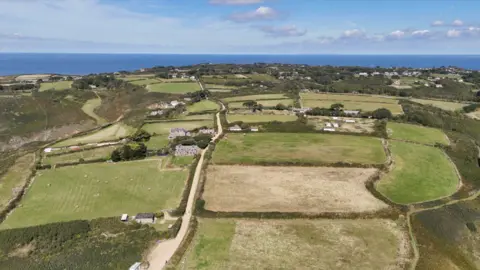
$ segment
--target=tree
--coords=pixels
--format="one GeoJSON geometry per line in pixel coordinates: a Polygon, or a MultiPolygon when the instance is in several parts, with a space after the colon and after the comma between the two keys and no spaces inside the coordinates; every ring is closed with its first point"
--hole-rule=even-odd
{"type": "Polygon", "coordinates": [[[142,129],[136,133],[133,137],[132,140],[138,142],[145,142],[150,140],[151,134],[142,129]]]}
{"type": "Polygon", "coordinates": [[[122,158],[120,154],[120,151],[117,149],[113,151],[111,155],[111,160],[114,162],[118,162],[122,160],[122,158]]]}
{"type": "Polygon", "coordinates": [[[243,106],[248,108],[251,109],[258,104],[256,103],[258,102],[251,100],[247,101],[246,101],[242,104],[243,106]]]}
{"type": "Polygon", "coordinates": [[[373,118],[378,119],[389,119],[394,118],[390,110],[384,108],[380,108],[372,112],[372,114],[373,118]]]}
{"type": "Polygon", "coordinates": [[[339,111],[343,110],[344,106],[343,104],[339,103],[334,103],[336,104],[332,104],[330,108],[331,110],[335,111],[339,111]]]}
{"type": "Polygon", "coordinates": [[[288,107],[281,103],[277,104],[274,108],[277,110],[287,110],[288,108],[288,107]]]}

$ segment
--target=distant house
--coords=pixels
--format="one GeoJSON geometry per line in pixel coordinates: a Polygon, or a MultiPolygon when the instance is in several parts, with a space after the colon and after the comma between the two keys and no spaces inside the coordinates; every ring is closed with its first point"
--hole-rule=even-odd
{"type": "Polygon", "coordinates": [[[311,110],[312,109],[307,107],[305,108],[293,108],[292,111],[296,113],[301,113],[303,114],[311,110]]]}
{"type": "Polygon", "coordinates": [[[436,84],[435,87],[438,88],[443,88],[443,85],[441,84],[436,84]]]}
{"type": "Polygon", "coordinates": [[[45,148],[44,151],[46,153],[50,153],[52,150],[52,148],[45,148]]]}
{"type": "Polygon", "coordinates": [[[327,127],[332,127],[331,123],[328,122],[324,125],[327,127]]]}
{"type": "Polygon", "coordinates": [[[128,214],[123,214],[121,217],[121,221],[124,222],[128,221],[128,214]]]}
{"type": "Polygon", "coordinates": [[[173,79],[177,78],[177,74],[171,74],[171,78],[175,78],[173,79]]]}
{"type": "Polygon", "coordinates": [[[242,131],[242,128],[240,126],[236,125],[229,128],[230,131],[234,131],[237,132],[242,131]]]}
{"type": "Polygon", "coordinates": [[[175,156],[193,156],[197,155],[199,151],[199,147],[195,145],[177,145],[175,149],[175,156]]]}
{"type": "Polygon", "coordinates": [[[337,123],[333,123],[333,127],[335,128],[339,128],[339,124],[337,123]]]}
{"type": "Polygon", "coordinates": [[[325,128],[322,130],[330,132],[335,132],[335,129],[333,128],[325,128]]]}
{"type": "Polygon", "coordinates": [[[256,127],[252,127],[251,126],[250,131],[254,132],[258,132],[260,130],[256,127]]]}
{"type": "Polygon", "coordinates": [[[361,111],[348,110],[344,110],[344,112],[346,115],[353,116],[357,116],[360,112],[361,111]]]}
{"type": "Polygon", "coordinates": [[[169,133],[168,139],[172,140],[178,137],[182,137],[191,136],[191,133],[185,129],[181,128],[171,128],[170,131],[170,135],[169,133]]]}
{"type": "Polygon", "coordinates": [[[191,80],[194,81],[196,80],[196,77],[194,76],[192,76],[188,78],[191,80]]]}
{"type": "Polygon", "coordinates": [[[176,100],[175,100],[170,102],[171,106],[175,107],[181,103],[176,100]]]}
{"type": "Polygon", "coordinates": [[[360,76],[368,77],[370,75],[368,73],[364,72],[357,74],[360,76]]]}
{"type": "Polygon", "coordinates": [[[90,89],[95,89],[98,87],[95,85],[89,85],[90,89]]]}
{"type": "Polygon", "coordinates": [[[428,87],[431,86],[427,83],[425,83],[424,86],[428,87]]]}
{"type": "Polygon", "coordinates": [[[135,217],[135,221],[142,224],[151,224],[155,222],[155,214],[153,213],[138,213],[135,217]]]}
{"type": "Polygon", "coordinates": [[[200,129],[199,132],[200,134],[204,134],[215,135],[216,133],[214,129],[200,129]]]}
{"type": "Polygon", "coordinates": [[[356,121],[352,119],[346,119],[345,122],[348,123],[355,123],[356,121]]]}

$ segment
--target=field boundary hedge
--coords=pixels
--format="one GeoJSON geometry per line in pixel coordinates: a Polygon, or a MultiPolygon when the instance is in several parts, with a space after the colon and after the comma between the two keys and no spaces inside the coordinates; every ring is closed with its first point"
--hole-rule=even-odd
{"type": "Polygon", "coordinates": [[[190,169],[188,177],[184,188],[183,191],[180,202],[178,207],[171,211],[169,213],[173,216],[181,216],[185,213],[188,201],[188,199],[192,186],[195,173],[197,167],[199,162],[200,156],[201,155],[196,155],[195,159],[191,165],[190,164],[190,169]]]}
{"type": "Polygon", "coordinates": [[[192,216],[189,222],[188,230],[179,247],[177,248],[165,267],[167,269],[175,269],[176,267],[180,262],[189,247],[195,236],[195,234],[198,228],[198,222],[196,218],[197,217],[192,216]]]}
{"type": "Polygon", "coordinates": [[[290,161],[275,162],[267,161],[258,161],[250,163],[226,162],[214,162],[213,165],[224,165],[247,166],[268,166],[272,167],[281,166],[285,166],[308,167],[332,167],[336,168],[340,167],[353,168],[376,168],[381,170],[385,170],[388,165],[387,162],[378,164],[349,163],[345,162],[337,162],[333,163],[323,162],[310,162],[298,161],[300,162],[290,161]]]}
{"type": "MultiPolygon", "coordinates": [[[[96,149],[109,147],[116,146],[123,143],[119,142],[120,143],[116,144],[97,146],[89,147],[78,150],[71,150],[66,152],[49,154],[44,155],[44,157],[52,157],[65,155],[75,153],[80,153],[85,151],[92,150],[96,149]]],[[[111,142],[113,142],[112,140],[111,142]]]]}

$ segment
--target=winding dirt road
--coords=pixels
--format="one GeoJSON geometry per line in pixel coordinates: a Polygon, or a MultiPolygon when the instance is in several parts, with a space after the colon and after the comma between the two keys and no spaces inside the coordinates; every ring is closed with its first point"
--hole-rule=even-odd
{"type": "MultiPolygon", "coordinates": [[[[167,240],[159,243],[151,252],[148,257],[149,266],[148,270],[162,270],[166,263],[173,255],[180,245],[186,234],[189,226],[193,208],[195,196],[197,189],[203,165],[204,160],[204,156],[208,148],[205,148],[202,152],[197,166],[195,172],[189,196],[185,213],[182,218],[182,222],[181,227],[177,235],[174,239],[167,240]]],[[[220,119],[220,113],[217,113],[216,117],[217,117],[218,128],[216,136],[211,140],[213,141],[219,138],[219,137],[223,132],[223,130],[220,119]]],[[[225,108],[222,103],[222,108],[225,108]]]]}

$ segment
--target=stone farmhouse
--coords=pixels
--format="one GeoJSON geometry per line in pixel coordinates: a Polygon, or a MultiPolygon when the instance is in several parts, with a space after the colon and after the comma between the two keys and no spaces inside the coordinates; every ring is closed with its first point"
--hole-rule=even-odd
{"type": "Polygon", "coordinates": [[[198,133],[201,134],[207,134],[212,135],[212,136],[216,134],[215,130],[213,129],[200,129],[198,133]]]}
{"type": "Polygon", "coordinates": [[[171,140],[177,138],[175,137],[180,137],[191,136],[191,133],[188,131],[182,128],[171,128],[170,131],[170,135],[169,133],[168,139],[170,139],[171,140]]]}
{"type": "Polygon", "coordinates": [[[181,145],[177,145],[175,149],[175,156],[194,156],[198,154],[199,150],[198,146],[194,145],[187,145],[189,146],[181,145]]]}
{"type": "Polygon", "coordinates": [[[138,213],[135,217],[135,221],[142,224],[151,224],[155,223],[155,214],[153,213],[138,213]]]}

